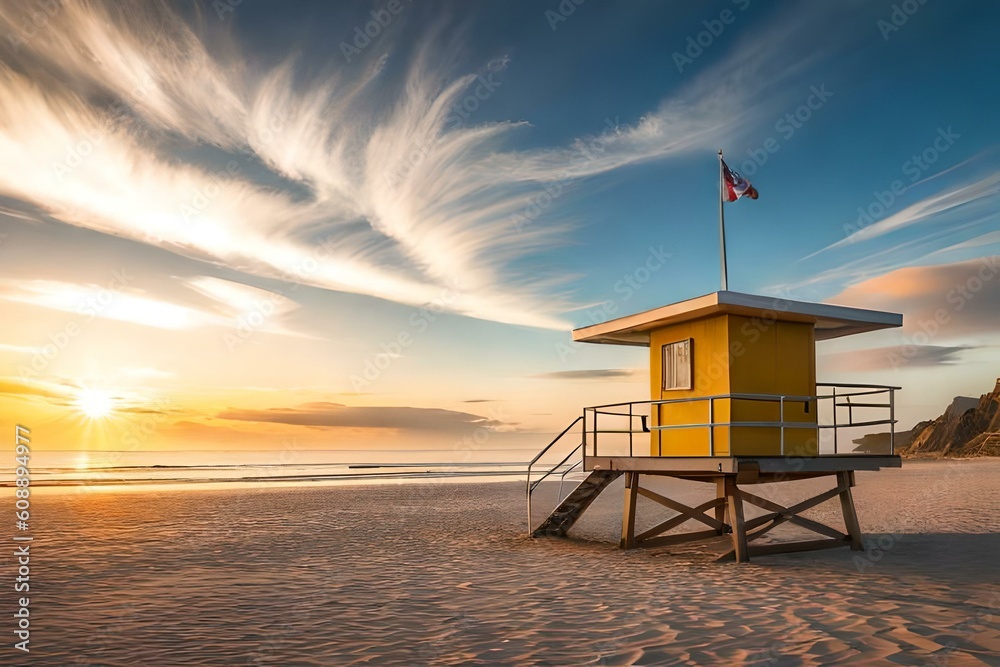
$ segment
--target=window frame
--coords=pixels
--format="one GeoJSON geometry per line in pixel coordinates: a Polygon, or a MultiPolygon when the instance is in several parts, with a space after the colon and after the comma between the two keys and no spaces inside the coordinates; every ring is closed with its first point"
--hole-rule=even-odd
{"type": "Polygon", "coordinates": [[[689,391],[693,389],[693,338],[688,338],[661,345],[661,391],[689,391]],[[674,351],[683,345],[687,347],[687,385],[668,386],[668,378],[672,380],[677,376],[673,371],[673,362],[676,357],[674,351]],[[668,350],[670,354],[671,365],[668,370],[668,350]]]}

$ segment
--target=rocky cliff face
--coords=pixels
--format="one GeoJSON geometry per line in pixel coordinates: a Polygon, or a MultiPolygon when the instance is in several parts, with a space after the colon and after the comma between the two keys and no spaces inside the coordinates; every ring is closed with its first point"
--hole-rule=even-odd
{"type": "MultiPolygon", "coordinates": [[[[949,456],[960,457],[983,456],[1000,456],[1000,378],[992,392],[982,395],[978,400],[967,397],[957,397],[941,416],[934,420],[918,423],[911,431],[897,434],[897,451],[904,456],[949,456]]],[[[867,436],[857,441],[859,451],[870,448],[882,439],[888,440],[886,433],[873,436],[867,436]]]]}

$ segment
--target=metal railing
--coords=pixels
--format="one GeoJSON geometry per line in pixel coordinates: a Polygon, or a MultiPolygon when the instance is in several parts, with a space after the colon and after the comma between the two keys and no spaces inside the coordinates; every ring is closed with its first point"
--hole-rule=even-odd
{"type": "MultiPolygon", "coordinates": [[[[628,456],[635,456],[635,434],[646,434],[642,448],[650,447],[649,434],[677,429],[708,429],[707,456],[714,456],[716,451],[715,432],[716,427],[741,427],[779,429],[779,453],[785,455],[785,436],[787,430],[832,430],[834,455],[839,455],[837,433],[840,429],[889,425],[889,452],[894,455],[895,393],[900,387],[875,385],[818,383],[817,390],[828,389],[827,393],[810,396],[771,394],[735,393],[686,398],[641,401],[586,407],[583,413],[554,438],[528,463],[526,479],[527,511],[529,530],[532,524],[532,494],[540,483],[558,473],[560,482],[556,505],[562,501],[563,484],[567,475],[585,465],[586,456],[598,456],[598,435],[628,435],[628,456]],[[716,421],[716,404],[722,401],[745,401],[778,404],[778,420],[716,421]],[[707,422],[650,425],[653,406],[668,406],[706,402],[707,422]],[[541,470],[534,470],[540,460],[582,422],[578,443],[556,463],[541,470]],[[790,402],[817,406],[816,421],[786,421],[786,407],[790,402]],[[855,421],[855,410],[881,409],[889,411],[886,419],[855,421]],[[620,428],[599,428],[600,415],[626,421],[620,428]],[[830,423],[820,423],[818,408],[828,402],[831,413],[830,423]],[[838,418],[838,410],[846,410],[847,420],[838,418]],[[884,402],[872,402],[877,396],[885,396],[884,402]],[[580,460],[569,463],[579,453],[580,460]],[[859,397],[869,397],[859,402],[859,397]]],[[[867,455],[859,452],[851,452],[855,455],[867,455]]]]}
{"type": "MultiPolygon", "coordinates": [[[[817,396],[779,394],[739,393],[609,404],[583,408],[583,456],[598,456],[599,435],[606,434],[628,435],[628,456],[634,456],[635,444],[633,435],[641,433],[659,433],[680,429],[707,429],[708,440],[706,456],[716,456],[716,427],[774,429],[778,431],[779,453],[785,455],[786,432],[793,430],[816,430],[818,435],[823,429],[831,429],[834,455],[840,454],[838,432],[843,429],[889,425],[889,453],[894,455],[895,437],[895,393],[900,387],[880,385],[817,383],[817,396]],[[716,420],[717,406],[721,402],[728,402],[731,415],[733,403],[752,402],[776,404],[778,420],[716,420]],[[649,425],[654,409],[662,421],[670,421],[662,416],[671,406],[705,403],[706,421],[669,423],[649,425]],[[816,405],[816,420],[787,420],[786,410],[787,404],[804,404],[806,414],[816,405]],[[855,410],[883,409],[888,413],[886,418],[855,420],[855,410]],[[625,420],[625,424],[619,428],[601,428],[601,416],[625,420]],[[819,410],[829,404],[831,418],[830,423],[819,422],[819,410]],[[848,412],[846,422],[837,414],[844,409],[848,412]],[[879,397],[884,397],[878,402],[872,402],[879,397]],[[828,388],[826,393],[818,392],[828,388]]],[[[661,436],[657,454],[663,456],[661,436]]]]}
{"type": "MultiPolygon", "coordinates": [[[[529,529],[532,523],[532,494],[539,484],[561,468],[566,466],[567,462],[578,452],[582,453],[584,445],[582,441],[568,454],[560,460],[557,464],[542,472],[537,480],[532,481],[533,471],[534,467],[542,457],[546,454],[578,424],[583,420],[583,416],[579,416],[561,432],[532,459],[527,465],[526,484],[527,513],[529,529]]],[[[562,482],[569,471],[583,463],[582,455],[580,463],[565,469],[562,473],[560,485],[560,496],[562,482]]]]}

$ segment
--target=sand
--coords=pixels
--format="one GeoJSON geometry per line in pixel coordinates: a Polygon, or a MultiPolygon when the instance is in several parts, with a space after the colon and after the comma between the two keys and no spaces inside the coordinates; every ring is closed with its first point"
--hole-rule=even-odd
{"type": "MultiPolygon", "coordinates": [[[[28,661],[8,647],[0,650],[0,664],[63,665],[652,665],[699,664],[808,665],[815,664],[1000,665],[1000,459],[966,462],[908,462],[904,469],[860,474],[855,494],[866,539],[874,548],[863,556],[845,549],[762,557],[747,565],[713,563],[713,548],[700,546],[624,552],[617,549],[622,494],[620,480],[601,497],[568,540],[525,538],[523,487],[509,483],[443,484],[85,493],[69,492],[39,496],[33,509],[36,535],[32,563],[32,651],[28,661]]],[[[759,490],[780,502],[808,496],[827,485],[814,480],[759,490]]],[[[832,501],[807,515],[834,524],[839,518],[839,505],[832,501]]],[[[638,523],[645,526],[666,515],[641,498],[638,523]]],[[[671,491],[704,498],[709,486],[673,481],[671,491]]],[[[10,593],[3,596],[5,619],[12,605],[10,593]]]]}

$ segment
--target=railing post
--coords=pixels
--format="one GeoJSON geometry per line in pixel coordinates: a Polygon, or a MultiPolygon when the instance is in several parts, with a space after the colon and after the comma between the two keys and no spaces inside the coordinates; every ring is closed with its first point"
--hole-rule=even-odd
{"type": "Polygon", "coordinates": [[[894,389],[890,387],[889,391],[890,430],[890,455],[894,455],[894,432],[895,428],[894,409],[894,389]]]}
{"type": "Polygon", "coordinates": [[[629,417],[628,421],[629,439],[629,457],[633,456],[633,404],[629,402],[629,417]]]}
{"type": "Polygon", "coordinates": [[[593,451],[595,458],[598,454],[598,424],[600,411],[597,409],[593,410],[592,420],[593,432],[592,430],[593,438],[593,451]]]}
{"type": "Polygon", "coordinates": [[[781,395],[779,398],[779,411],[780,433],[780,455],[784,457],[785,451],[785,435],[784,412],[784,402],[785,396],[781,395]]]}
{"type": "MultiPolygon", "coordinates": [[[[657,419],[655,421],[655,426],[661,426],[662,409],[662,405],[658,403],[650,404],[650,419],[652,423],[653,410],[655,410],[657,419]]],[[[662,457],[662,442],[663,430],[661,429],[657,429],[658,456],[662,457]]]]}
{"type": "Polygon", "coordinates": [[[833,423],[834,455],[838,454],[838,437],[837,414],[837,394],[835,385],[832,389],[832,401],[833,423]]]}
{"type": "Polygon", "coordinates": [[[710,449],[709,456],[714,457],[715,446],[714,439],[714,397],[709,397],[709,443],[710,449]]]}
{"type": "Polygon", "coordinates": [[[582,433],[581,447],[582,453],[583,468],[586,469],[587,448],[586,443],[587,434],[586,427],[586,415],[587,409],[584,407],[583,412],[581,425],[582,433]]]}
{"type": "Polygon", "coordinates": [[[532,514],[532,507],[531,498],[532,494],[531,481],[532,468],[534,461],[528,463],[526,489],[527,513],[528,537],[532,537],[532,525],[533,521],[532,514]]]}

